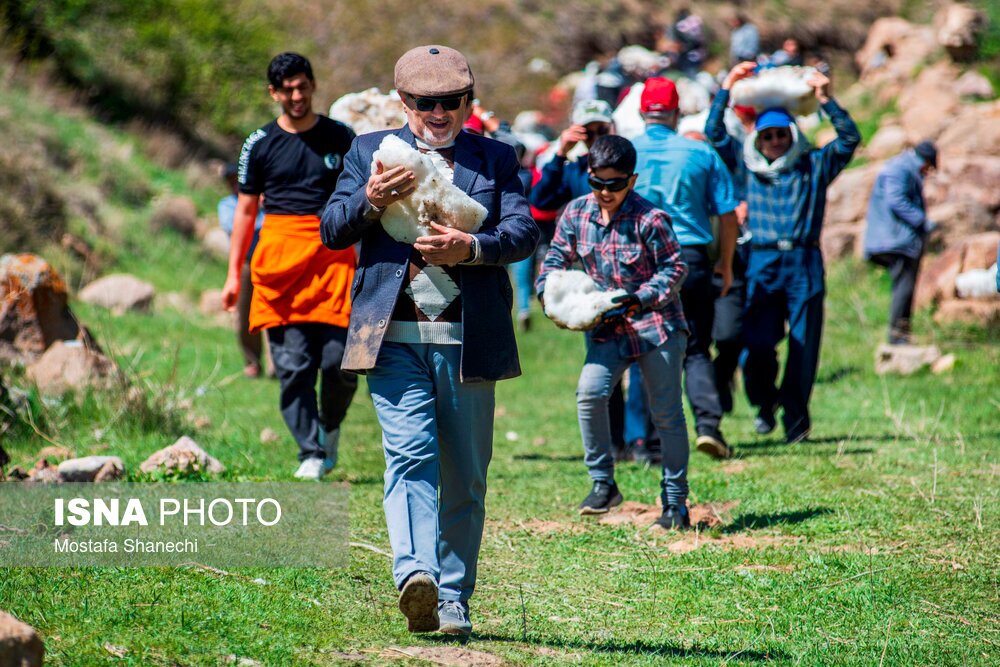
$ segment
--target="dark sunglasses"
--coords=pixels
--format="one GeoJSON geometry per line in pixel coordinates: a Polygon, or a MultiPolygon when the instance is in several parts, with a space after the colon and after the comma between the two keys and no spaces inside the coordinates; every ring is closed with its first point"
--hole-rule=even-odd
{"type": "Polygon", "coordinates": [[[585,128],[586,133],[588,138],[608,135],[610,132],[610,125],[601,125],[595,129],[591,129],[585,128]]]}
{"type": "Polygon", "coordinates": [[[782,139],[788,138],[792,135],[789,130],[779,129],[772,132],[765,130],[759,134],[759,138],[763,141],[781,140],[782,139]]]}
{"type": "Polygon", "coordinates": [[[434,110],[437,104],[440,104],[445,111],[454,111],[458,109],[467,95],[463,94],[458,96],[440,97],[421,97],[409,96],[412,101],[415,108],[421,112],[430,112],[434,110]]]}
{"type": "Polygon", "coordinates": [[[614,178],[606,180],[591,176],[588,177],[588,182],[590,186],[594,191],[599,192],[606,189],[610,192],[618,192],[628,187],[632,175],[622,178],[614,178]]]}

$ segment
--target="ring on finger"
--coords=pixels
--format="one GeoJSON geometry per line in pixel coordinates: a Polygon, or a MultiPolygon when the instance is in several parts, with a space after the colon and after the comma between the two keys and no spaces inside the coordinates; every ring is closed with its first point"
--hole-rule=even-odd
{"type": "Polygon", "coordinates": [[[398,191],[395,189],[391,189],[389,194],[393,197],[398,197],[399,195],[398,191]]]}

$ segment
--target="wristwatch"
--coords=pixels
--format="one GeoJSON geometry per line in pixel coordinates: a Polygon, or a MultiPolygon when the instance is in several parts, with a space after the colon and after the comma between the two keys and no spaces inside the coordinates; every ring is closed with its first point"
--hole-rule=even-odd
{"type": "Polygon", "coordinates": [[[485,123],[491,119],[496,117],[496,114],[492,111],[484,111],[480,116],[480,120],[485,123]]]}

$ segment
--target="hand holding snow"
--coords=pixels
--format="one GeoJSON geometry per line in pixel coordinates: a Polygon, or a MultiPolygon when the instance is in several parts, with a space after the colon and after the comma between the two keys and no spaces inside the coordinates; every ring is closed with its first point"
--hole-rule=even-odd
{"type": "Polygon", "coordinates": [[[487,215],[487,209],[455,186],[437,168],[430,159],[394,135],[387,135],[373,156],[372,172],[376,170],[375,161],[381,162],[385,170],[401,165],[414,173],[415,190],[410,196],[389,205],[381,216],[381,223],[385,231],[395,240],[411,244],[419,237],[436,234],[429,226],[433,222],[469,233],[477,232],[487,215]]]}
{"type": "Polygon", "coordinates": [[[612,300],[628,293],[623,288],[610,291],[600,291],[596,284],[586,273],[576,270],[556,270],[546,275],[544,296],[545,304],[545,314],[560,327],[580,331],[589,330],[599,323],[604,313],[616,307],[612,300]]]}
{"type": "Polygon", "coordinates": [[[814,67],[782,66],[762,70],[756,76],[737,81],[732,87],[731,98],[734,105],[752,106],[760,111],[775,107],[784,108],[794,115],[802,116],[815,112],[818,104],[815,95],[815,89],[807,83],[818,72],[814,67]]]}

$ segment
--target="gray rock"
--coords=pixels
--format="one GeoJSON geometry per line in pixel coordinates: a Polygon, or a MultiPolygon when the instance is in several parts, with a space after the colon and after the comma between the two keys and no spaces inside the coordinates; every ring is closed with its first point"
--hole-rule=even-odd
{"type": "Polygon", "coordinates": [[[0,667],[39,667],[43,664],[44,646],[36,630],[6,612],[0,611],[0,667]]]}
{"type": "Polygon", "coordinates": [[[922,369],[932,365],[941,358],[942,354],[938,346],[892,345],[883,344],[877,349],[875,357],[875,372],[879,375],[891,373],[902,375],[910,375],[922,369]]]}
{"type": "Polygon", "coordinates": [[[158,469],[182,471],[187,470],[203,470],[215,475],[225,471],[225,467],[216,459],[199,447],[195,441],[187,436],[183,436],[172,445],[156,452],[140,465],[140,470],[145,473],[153,472],[158,469]]]}
{"type": "Polygon", "coordinates": [[[266,445],[275,443],[280,440],[279,434],[273,429],[266,427],[260,432],[260,443],[266,445]]]}
{"type": "Polygon", "coordinates": [[[93,482],[106,466],[110,466],[110,471],[104,471],[102,481],[109,481],[109,474],[112,479],[124,477],[125,467],[123,462],[118,456],[87,456],[81,458],[71,459],[64,461],[58,465],[58,471],[63,480],[69,482],[93,482]],[[113,476],[117,473],[117,477],[113,476]]]}
{"type": "Polygon", "coordinates": [[[212,255],[220,259],[228,260],[230,245],[230,238],[223,229],[217,227],[213,227],[206,232],[201,241],[203,248],[212,255]]]}
{"type": "Polygon", "coordinates": [[[133,276],[126,274],[112,274],[98,279],[90,283],[79,292],[79,297],[82,301],[109,309],[116,314],[121,314],[128,311],[148,311],[155,295],[155,291],[152,285],[133,276]]]}
{"type": "Polygon", "coordinates": [[[107,358],[77,341],[57,341],[34,363],[27,368],[27,376],[44,394],[59,395],[71,390],[80,390],[90,387],[102,387],[108,385],[115,370],[114,363],[107,358]]]}

